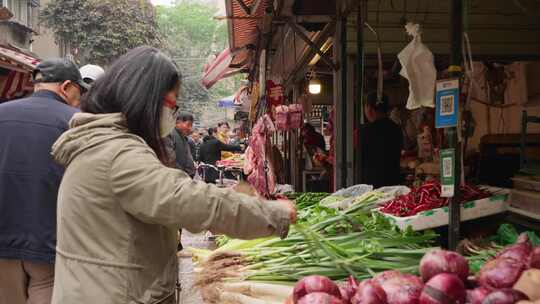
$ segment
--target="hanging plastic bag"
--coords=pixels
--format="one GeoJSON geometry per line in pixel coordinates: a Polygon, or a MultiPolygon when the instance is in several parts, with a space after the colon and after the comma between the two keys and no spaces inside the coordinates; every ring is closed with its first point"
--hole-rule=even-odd
{"type": "Polygon", "coordinates": [[[364,194],[373,190],[373,186],[364,184],[357,184],[359,185],[355,185],[348,188],[342,189],[334,193],[333,195],[340,196],[351,197],[355,197],[360,196],[364,194]]]}
{"type": "Polygon", "coordinates": [[[342,189],[325,198],[321,200],[320,205],[330,208],[339,209],[345,209],[349,207],[353,202],[355,198],[373,190],[373,186],[362,184],[358,184],[360,185],[355,185],[348,188],[342,189]]]}
{"type": "Polygon", "coordinates": [[[410,110],[422,107],[434,107],[434,94],[437,72],[434,63],[434,57],[430,50],[421,41],[421,37],[418,24],[414,24],[409,22],[405,27],[408,34],[413,37],[412,41],[397,55],[402,67],[400,74],[409,81],[409,95],[406,107],[410,110]]]}
{"type": "Polygon", "coordinates": [[[385,203],[396,198],[396,197],[410,193],[411,189],[405,186],[401,185],[396,185],[398,186],[387,186],[376,189],[373,191],[380,193],[381,197],[377,200],[376,205],[380,206],[385,203]]]}

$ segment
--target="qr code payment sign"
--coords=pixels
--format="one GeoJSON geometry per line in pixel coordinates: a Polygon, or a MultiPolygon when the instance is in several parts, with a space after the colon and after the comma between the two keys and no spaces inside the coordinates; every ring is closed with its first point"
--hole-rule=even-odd
{"type": "Polygon", "coordinates": [[[443,177],[447,178],[452,176],[452,172],[453,170],[452,165],[453,167],[452,158],[443,158],[443,177]]]}
{"type": "Polygon", "coordinates": [[[454,102],[454,96],[452,95],[441,96],[440,113],[441,116],[453,115],[455,111],[454,102]]]}
{"type": "Polygon", "coordinates": [[[459,79],[449,79],[447,80],[441,80],[437,81],[436,90],[436,107],[435,118],[436,128],[441,128],[456,127],[457,125],[459,109],[459,79]]]}

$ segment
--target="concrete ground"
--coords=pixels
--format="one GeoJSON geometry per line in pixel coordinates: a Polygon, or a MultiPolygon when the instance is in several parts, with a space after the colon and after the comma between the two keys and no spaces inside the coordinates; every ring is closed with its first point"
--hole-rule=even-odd
{"type": "MultiPolygon", "coordinates": [[[[182,290],[179,303],[186,304],[203,304],[202,298],[198,289],[193,287],[195,276],[193,272],[193,264],[190,256],[183,251],[179,256],[179,272],[182,290]]],[[[208,240],[205,234],[192,234],[184,230],[182,233],[182,243],[184,248],[192,247],[196,248],[213,249],[215,246],[214,242],[208,240]]]]}

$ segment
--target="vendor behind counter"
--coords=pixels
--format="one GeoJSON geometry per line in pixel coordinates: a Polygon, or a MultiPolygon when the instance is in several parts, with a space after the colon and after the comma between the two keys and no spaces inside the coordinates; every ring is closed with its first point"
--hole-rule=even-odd
{"type": "Polygon", "coordinates": [[[403,184],[400,171],[400,158],[403,145],[403,137],[401,128],[389,118],[389,99],[384,93],[379,101],[377,95],[374,91],[366,97],[365,113],[368,123],[363,130],[361,147],[362,151],[362,183],[373,185],[376,188],[386,186],[403,184]]]}

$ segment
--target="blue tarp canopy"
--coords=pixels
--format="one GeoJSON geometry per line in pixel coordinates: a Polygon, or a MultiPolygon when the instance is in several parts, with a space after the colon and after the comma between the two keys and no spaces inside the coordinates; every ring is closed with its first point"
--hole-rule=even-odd
{"type": "Polygon", "coordinates": [[[218,101],[218,107],[223,108],[233,108],[235,107],[234,100],[234,96],[235,98],[234,94],[233,96],[226,97],[218,101]]]}

